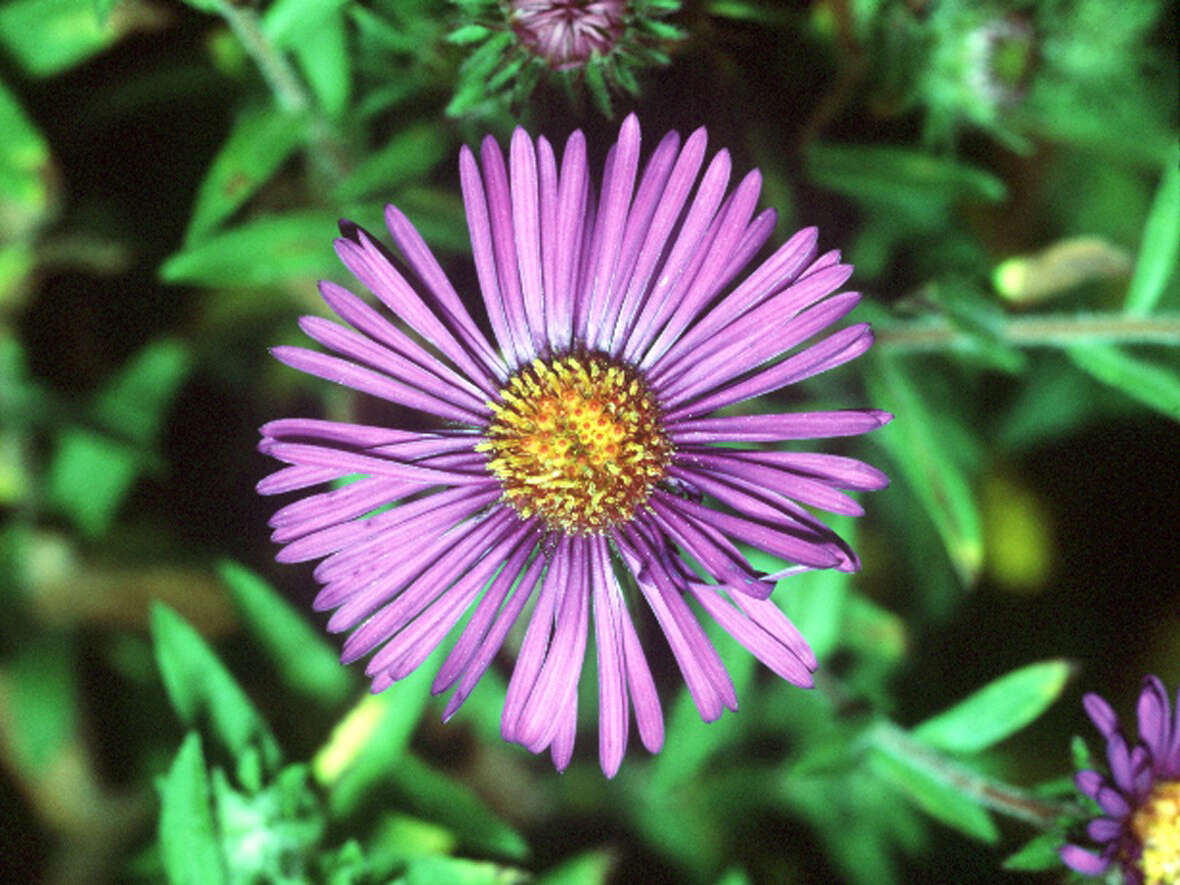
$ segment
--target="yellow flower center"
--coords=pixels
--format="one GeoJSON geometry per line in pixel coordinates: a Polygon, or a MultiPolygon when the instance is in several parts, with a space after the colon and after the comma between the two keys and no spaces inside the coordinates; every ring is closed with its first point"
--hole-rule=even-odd
{"type": "Polygon", "coordinates": [[[546,361],[536,360],[519,370],[500,392],[502,404],[490,404],[494,415],[479,449],[490,453],[489,467],[502,484],[504,499],[523,517],[539,516],[552,529],[575,534],[600,533],[631,518],[665,474],[673,449],[663,429],[658,405],[639,375],[629,368],[603,357],[568,355],[546,361]]]}
{"type": "Polygon", "coordinates": [[[1162,781],[1156,785],[1148,799],[1132,818],[1132,828],[1142,846],[1140,865],[1148,885],[1175,885],[1180,882],[1180,781],[1162,781]]]}

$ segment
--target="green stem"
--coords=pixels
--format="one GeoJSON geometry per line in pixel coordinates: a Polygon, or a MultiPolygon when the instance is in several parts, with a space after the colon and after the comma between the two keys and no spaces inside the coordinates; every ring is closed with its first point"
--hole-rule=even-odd
{"type": "MultiPolygon", "coordinates": [[[[998,337],[1005,343],[1024,348],[1062,348],[1085,342],[1103,341],[1110,343],[1180,345],[1180,314],[1166,313],[1144,317],[1117,313],[1091,313],[1087,314],[1059,314],[1019,316],[1006,319],[998,330],[998,337]]],[[[943,318],[936,318],[896,324],[877,330],[877,346],[894,352],[929,352],[953,349],[969,341],[969,335],[943,318]]]]}
{"type": "Polygon", "coordinates": [[[257,16],[252,9],[236,5],[229,0],[217,4],[221,13],[247,52],[254,60],[275,96],[280,108],[290,112],[301,112],[311,107],[312,103],[301,82],[285,58],[270,42],[260,27],[257,16]]]}
{"type": "Polygon", "coordinates": [[[907,758],[914,764],[978,803],[997,812],[1026,822],[1043,829],[1049,829],[1061,816],[1077,814],[1077,809],[1072,803],[1049,800],[1004,782],[980,774],[914,739],[910,734],[892,723],[882,722],[872,728],[869,734],[870,741],[890,754],[907,758]]]}

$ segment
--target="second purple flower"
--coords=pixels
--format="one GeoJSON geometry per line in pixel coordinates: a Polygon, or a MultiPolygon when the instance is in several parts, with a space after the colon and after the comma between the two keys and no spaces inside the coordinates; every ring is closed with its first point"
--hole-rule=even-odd
{"type": "Polygon", "coordinates": [[[405,429],[295,418],[264,425],[261,450],[287,465],[258,484],[263,495],[300,491],[360,474],[345,487],[316,492],[280,509],[270,521],[284,563],[318,559],[316,610],[334,610],[327,628],[347,632],[343,661],[367,657],[374,692],[406,677],[470,614],[432,686],[436,694],[454,688],[443,715],[453,716],[496,656],[517,619],[531,606],[504,703],[502,736],[567,766],[575,740],[579,680],[592,624],[597,662],[600,763],[608,777],[617,771],[626,747],[632,710],[641,741],[653,753],[663,745],[663,714],[630,608],[645,602],[663,633],[701,715],[707,722],[738,706],[733,686],[696,613],[707,613],[780,677],[808,687],[817,661],[805,640],[769,597],[778,579],[808,569],[857,570],[857,556],[808,509],[855,515],[864,511],[845,491],[880,490],[888,481],[876,468],[846,457],[766,447],[787,441],[860,434],[884,425],[891,416],[875,410],[716,415],[717,411],[781,389],[858,357],[873,343],[866,323],[818,337],[855,307],[860,295],[838,291],[852,272],[835,251],[818,254],[816,229],[799,231],[745,277],[742,271],[773,233],[775,211],[756,212],[761,176],[752,171],[730,190],[731,158],[723,149],[706,162],[706,132],[665,135],[641,169],[639,124],[631,115],[607,156],[602,185],[594,194],[581,131],[571,135],[559,159],[548,141],[515,131],[507,161],[491,137],[481,144],[482,169],[468,148],[460,156],[462,190],[490,341],[405,215],[390,205],[385,220],[406,265],[396,262],[361,229],[335,243],[340,259],[404,327],[335,283],[321,283],[323,298],[349,326],[305,316],[302,329],[334,355],[295,347],[275,348],[276,358],[301,370],[413,410],[420,417],[405,429]],[[738,544],[759,548],[793,565],[767,576],[750,567],[738,544]]]}

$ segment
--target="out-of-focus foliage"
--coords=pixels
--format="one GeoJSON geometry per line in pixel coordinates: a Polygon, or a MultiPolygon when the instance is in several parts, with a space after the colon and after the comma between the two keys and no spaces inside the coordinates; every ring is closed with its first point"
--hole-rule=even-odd
{"type": "MultiPolygon", "coordinates": [[[[0,601],[0,742],[6,863],[14,881],[544,882],[695,881],[987,882],[1057,866],[1057,848],[1078,815],[1067,778],[1069,734],[1084,727],[1072,678],[1110,698],[1132,699],[1141,672],[1179,673],[1175,597],[1176,421],[1180,419],[1180,150],[1177,146],[1176,9],[1160,0],[985,2],[634,1],[616,49],[555,72],[519,41],[505,0],[262,0],[8,0],[0,5],[0,601]],[[315,280],[347,281],[330,247],[341,217],[381,235],[384,203],[396,203],[421,231],[466,299],[475,293],[455,159],[459,145],[523,125],[557,143],[582,126],[598,169],[616,117],[635,108],[649,148],[666,128],[709,127],[711,144],[762,170],[766,203],[780,210],[778,236],[818,223],[824,248],[843,248],[878,338],[873,354],[763,405],[785,408],[875,406],[895,412],[895,423],[865,440],[831,447],[886,468],[894,484],[865,503],[869,516],[834,520],[864,560],[864,573],[810,572],[782,581],[774,597],[810,640],[822,665],[813,692],[780,684],[722,631],[709,627],[741,698],[740,712],[702,724],[665,648],[650,644],[668,725],[664,751],[654,758],[635,747],[612,782],[597,767],[593,665],[582,685],[578,752],[564,776],[498,738],[508,662],[500,660],[445,729],[429,692],[438,657],[381,695],[369,697],[310,608],[311,575],[272,563],[264,507],[251,490],[267,467],[252,452],[257,424],[283,414],[383,422],[389,416],[267,359],[266,347],[295,339],[297,315],[321,310],[315,280]]],[[[752,552],[754,565],[771,573],[785,564],[752,552]]]]}

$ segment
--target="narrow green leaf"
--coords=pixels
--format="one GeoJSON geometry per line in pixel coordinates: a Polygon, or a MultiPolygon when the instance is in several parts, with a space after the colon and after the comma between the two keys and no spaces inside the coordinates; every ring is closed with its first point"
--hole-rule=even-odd
{"type": "Polygon", "coordinates": [[[7,725],[14,758],[23,773],[36,782],[45,776],[48,768],[59,759],[76,736],[77,720],[77,685],[74,671],[75,663],[73,649],[66,637],[49,634],[32,639],[17,648],[8,665],[7,683],[8,695],[7,725]]]}
{"type": "Polygon", "coordinates": [[[918,807],[938,820],[970,837],[990,844],[998,840],[999,834],[994,822],[986,811],[958,790],[949,782],[945,771],[923,763],[911,755],[898,753],[889,745],[877,742],[868,756],[869,764],[874,773],[905,795],[918,807]]]}
{"type": "Polygon", "coordinates": [[[875,404],[894,413],[898,419],[874,434],[873,439],[889,451],[898,470],[912,487],[937,529],[949,556],[964,581],[970,584],[975,578],[983,562],[983,534],[977,504],[970,482],[947,446],[949,417],[928,412],[922,396],[896,360],[878,352],[875,356],[875,371],[868,374],[869,389],[875,404]]]}
{"type": "Polygon", "coordinates": [[[372,153],[346,178],[336,188],[336,199],[344,202],[361,199],[372,194],[379,194],[384,200],[397,186],[420,179],[451,153],[451,143],[439,127],[423,123],[413,125],[397,133],[382,147],[372,153]]]}
{"type": "Polygon", "coordinates": [[[220,852],[211,809],[209,784],[199,735],[195,732],[189,732],[166,775],[156,781],[161,800],[159,827],[160,851],[168,880],[179,885],[215,885],[227,881],[225,864],[220,852]]]}
{"type": "Polygon", "coordinates": [[[464,45],[481,41],[487,37],[492,33],[488,28],[477,24],[469,24],[460,27],[448,34],[446,38],[448,42],[459,45],[464,45]]]}
{"type": "Polygon", "coordinates": [[[1009,871],[1023,871],[1036,872],[1059,868],[1063,865],[1059,852],[1063,841],[1060,835],[1054,832],[1047,832],[1039,835],[1030,840],[1020,849],[1005,859],[1002,864],[1003,869],[1009,871]]]}
{"type": "Polygon", "coordinates": [[[164,282],[176,284],[186,283],[213,286],[237,286],[266,285],[293,279],[315,279],[329,275],[336,270],[330,243],[336,232],[336,216],[328,213],[308,211],[283,215],[259,217],[227,231],[215,234],[198,244],[188,247],[166,259],[158,273],[164,282]]]}
{"type": "Polygon", "coordinates": [[[88,536],[99,536],[105,532],[143,465],[143,457],[132,448],[91,431],[80,428],[67,428],[61,435],[49,469],[49,499],[88,536]]]}
{"type": "Polygon", "coordinates": [[[1162,413],[1173,420],[1180,420],[1180,378],[1176,370],[1145,362],[1129,355],[1112,345],[1094,342],[1069,346],[1066,351],[1073,363],[1099,381],[1121,391],[1130,397],[1162,413]]]}
{"type": "Polygon", "coordinates": [[[615,861],[613,854],[605,848],[582,853],[564,861],[558,866],[538,875],[535,885],[605,885],[615,861]]]}
{"type": "Polygon", "coordinates": [[[429,766],[411,754],[405,754],[398,765],[388,774],[400,792],[405,795],[409,808],[417,814],[445,825],[471,850],[516,859],[523,859],[530,853],[527,843],[515,830],[505,823],[470,789],[429,766]]]}
{"type": "Polygon", "coordinates": [[[417,859],[409,863],[404,874],[395,881],[399,885],[437,885],[444,883],[448,885],[515,885],[528,882],[531,878],[524,872],[488,862],[457,858],[432,857],[417,859]]]}
{"type": "Polygon", "coordinates": [[[352,86],[351,55],[349,51],[344,12],[338,11],[320,21],[316,29],[306,34],[291,48],[308,83],[327,116],[338,118],[347,110],[352,86]]]}
{"type": "Polygon", "coordinates": [[[29,74],[43,77],[52,76],[82,62],[113,44],[128,28],[129,22],[117,28],[112,19],[103,25],[95,15],[94,0],[11,0],[0,7],[0,46],[29,74]]]}
{"type": "Polygon", "coordinates": [[[267,9],[262,18],[262,29],[267,38],[276,48],[285,49],[297,47],[303,41],[313,36],[322,23],[341,12],[349,5],[346,0],[276,0],[267,9]]]}
{"type": "Polygon", "coordinates": [[[1048,660],[1015,670],[989,683],[952,707],[916,726],[911,732],[914,737],[931,747],[958,753],[977,753],[1017,731],[1034,720],[1057,699],[1067,683],[1071,670],[1069,664],[1062,660],[1048,660]]]}
{"type": "Polygon", "coordinates": [[[488,98],[486,87],[488,79],[501,62],[504,53],[513,42],[513,34],[506,32],[502,32],[493,36],[477,48],[461,66],[455,92],[445,111],[448,116],[459,116],[469,111],[488,98]]]}
{"type": "Polygon", "coordinates": [[[586,84],[593,100],[600,112],[607,117],[612,117],[612,104],[609,89],[605,77],[605,64],[595,55],[583,68],[586,84]]]}
{"type": "Polygon", "coordinates": [[[288,113],[269,105],[247,110],[238,117],[227,139],[216,155],[198,190],[194,209],[185,238],[186,244],[191,245],[202,239],[228,218],[274,175],[306,135],[306,121],[302,116],[288,113]]]}
{"type": "Polygon", "coordinates": [[[197,631],[169,606],[156,601],[151,610],[151,629],[158,666],[171,702],[182,722],[191,727],[202,714],[208,714],[211,729],[234,758],[242,757],[252,745],[261,750],[266,765],[272,769],[277,766],[281,754],[277,743],[267,724],[231,675],[197,631]]]}
{"type": "Polygon", "coordinates": [[[257,574],[232,561],[222,561],[218,566],[219,575],[228,587],[240,614],[252,629],[287,687],[323,705],[335,705],[347,696],[353,684],[351,676],[325,641],[290,604],[257,574]]]}
{"type": "Polygon", "coordinates": [[[382,880],[396,868],[409,860],[422,857],[450,854],[455,849],[457,840],[449,830],[436,824],[404,814],[385,814],[376,826],[367,846],[367,857],[372,877],[382,880]]]}
{"type": "MultiPolygon", "coordinates": [[[[50,153],[47,141],[27,115],[14,95],[0,81],[0,211],[0,241],[28,234],[36,228],[49,210],[50,196],[48,189],[50,153]]],[[[9,265],[19,258],[19,252],[9,252],[9,265]]],[[[26,262],[17,261],[15,267],[5,269],[10,272],[26,262]]]]}
{"type": "Polygon", "coordinates": [[[155,443],[172,399],[191,368],[191,357],[187,345],[176,339],[163,339],[147,345],[134,356],[100,392],[94,405],[95,418],[111,431],[142,446],[150,446],[155,443]]]}
{"type": "Polygon", "coordinates": [[[1145,316],[1157,305],[1170,278],[1175,272],[1180,251],[1180,145],[1173,144],[1166,162],[1157,193],[1146,223],[1135,268],[1126,297],[1125,308],[1128,313],[1145,316]]]}

